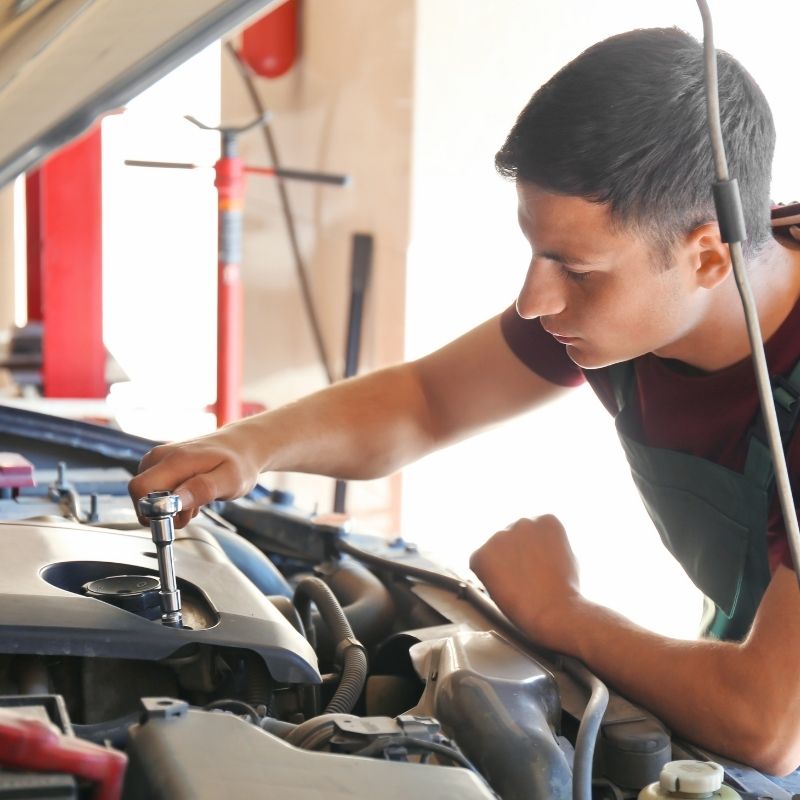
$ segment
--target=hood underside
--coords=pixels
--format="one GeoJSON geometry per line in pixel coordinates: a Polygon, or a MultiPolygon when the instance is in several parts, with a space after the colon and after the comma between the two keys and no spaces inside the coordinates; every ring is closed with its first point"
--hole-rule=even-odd
{"type": "Polygon", "coordinates": [[[228,31],[278,0],[90,0],[0,0],[0,187],[37,164],[46,155],[88,129],[101,114],[116,109],[228,31]]]}

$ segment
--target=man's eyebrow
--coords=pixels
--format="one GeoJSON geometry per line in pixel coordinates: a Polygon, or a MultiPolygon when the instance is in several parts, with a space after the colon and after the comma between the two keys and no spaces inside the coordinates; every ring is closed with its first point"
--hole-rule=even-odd
{"type": "Polygon", "coordinates": [[[566,266],[572,265],[577,266],[587,266],[591,264],[591,261],[562,253],[547,250],[536,252],[539,257],[563,264],[566,266]]]}

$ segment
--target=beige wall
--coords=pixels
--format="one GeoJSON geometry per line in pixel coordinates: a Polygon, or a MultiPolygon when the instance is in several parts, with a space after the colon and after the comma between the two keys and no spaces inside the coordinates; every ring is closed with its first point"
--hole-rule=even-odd
{"type": "MultiPolygon", "coordinates": [[[[260,97],[273,114],[273,130],[284,166],[348,174],[354,179],[349,189],[294,183],[289,188],[299,237],[334,374],[342,374],[349,288],[351,235],[357,232],[372,233],[375,241],[373,270],[365,317],[361,361],[362,372],[403,359],[405,298],[405,262],[409,236],[410,178],[415,0],[306,0],[304,5],[301,61],[288,75],[274,80],[256,79],[260,97]]],[[[246,296],[245,397],[272,407],[324,386],[327,381],[318,361],[303,305],[275,184],[270,178],[251,177],[248,185],[243,276],[246,296]]],[[[368,524],[396,530],[399,505],[399,482],[395,479],[355,485],[351,490],[352,507],[368,524]]],[[[223,120],[228,124],[245,123],[255,114],[234,65],[223,55],[223,120]]],[[[302,502],[320,501],[320,510],[328,510],[332,489],[329,480],[291,476],[270,478],[300,492],[302,502]]],[[[260,131],[241,136],[240,152],[249,164],[270,164],[260,131]]]]}

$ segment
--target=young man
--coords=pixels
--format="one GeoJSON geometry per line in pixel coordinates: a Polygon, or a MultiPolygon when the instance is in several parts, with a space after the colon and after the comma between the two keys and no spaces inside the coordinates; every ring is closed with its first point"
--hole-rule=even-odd
{"type": "MultiPolygon", "coordinates": [[[[183,498],[182,524],[205,502],[242,495],[267,470],[308,471],[355,480],[378,477],[487,425],[538,406],[587,379],[613,415],[638,485],[664,542],[715,605],[704,638],[690,643],[661,638],[582,598],[565,530],[553,516],[519,520],[474,553],[471,566],[503,610],[536,643],[581,658],[591,669],[693,741],[771,773],[787,773],[800,764],[800,598],[772,488],[772,472],[757,433],[758,403],[743,316],[726,247],[720,238],[711,196],[713,173],[704,106],[702,48],[693,38],[673,28],[629,32],[597,44],[570,63],[537,92],[522,113],[497,157],[498,170],[517,181],[520,227],[531,244],[532,257],[517,305],[438,351],[417,361],[346,381],[283,408],[236,423],[202,439],[155,448],[142,462],[142,473],[130,483],[133,499],[155,489],[173,489],[183,498]]],[[[749,235],[745,251],[772,374],[789,376],[800,358],[800,251],[778,243],[771,234],[768,190],[774,137],[770,111],[757,85],[731,57],[719,54],[720,96],[731,173],[740,180],[749,235]]],[[[800,470],[798,445],[787,446],[793,476],[800,470]]]]}

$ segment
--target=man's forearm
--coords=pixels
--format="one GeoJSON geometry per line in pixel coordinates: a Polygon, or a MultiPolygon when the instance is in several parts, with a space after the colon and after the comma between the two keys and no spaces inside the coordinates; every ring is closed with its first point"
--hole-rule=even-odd
{"type": "Polygon", "coordinates": [[[580,593],[576,560],[561,522],[551,514],[531,519],[523,518],[497,533],[472,555],[470,565],[500,607],[533,641],[549,649],[577,657],[615,688],[654,712],[686,739],[772,774],[786,774],[800,765],[800,685],[796,679],[800,662],[800,588],[792,570],[779,566],[763,597],[747,639],[739,644],[706,640],[689,642],[666,638],[640,628],[623,617],[584,598],[580,593]]]}
{"type": "Polygon", "coordinates": [[[175,520],[179,528],[185,525],[201,506],[213,500],[238,498],[250,491],[262,472],[275,470],[314,473],[349,479],[368,479],[383,476],[433,448],[435,440],[426,423],[428,412],[424,393],[411,366],[403,365],[345,381],[278,409],[239,421],[198,439],[157,446],[146,454],[140,464],[140,471],[128,484],[133,503],[151,491],[169,489],[180,497],[183,509],[175,520]]]}
{"type": "Polygon", "coordinates": [[[749,655],[743,645],[709,640],[685,641],[666,638],[645,630],[612,611],[580,598],[561,619],[560,630],[547,644],[555,649],[577,657],[601,678],[610,682],[625,695],[652,711],[677,733],[716,752],[773,772],[776,764],[764,760],[765,709],[752,702],[754,683],[759,678],[752,670],[749,655]]]}
{"type": "Polygon", "coordinates": [[[426,425],[426,401],[409,364],[382,370],[342,382],[280,408],[242,421],[231,435],[240,439],[243,446],[257,449],[256,459],[262,471],[292,471],[322,474],[345,479],[369,479],[384,476],[428,452],[435,445],[426,425]]]}
{"type": "Polygon", "coordinates": [[[511,352],[503,336],[499,317],[495,317],[424,358],[344,382],[264,416],[263,435],[264,469],[312,472],[352,479],[381,477],[436,449],[452,443],[487,426],[541,404],[568,390],[534,374],[511,352]]]}
{"type": "Polygon", "coordinates": [[[566,390],[534,374],[509,350],[497,316],[423,359],[341,382],[286,406],[238,422],[198,439],[158,446],[146,454],[128,488],[134,503],[148,492],[167,488],[179,494],[184,508],[175,523],[184,526],[200,506],[215,499],[230,499],[247,494],[263,471],[292,471],[322,474],[345,479],[369,479],[381,477],[426,454],[491,424],[551,399],[566,390]]]}

